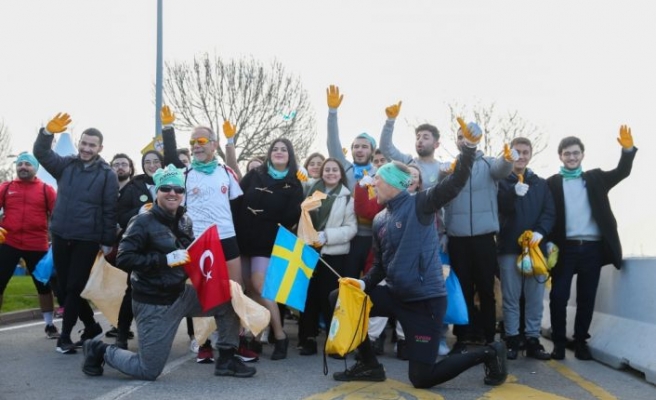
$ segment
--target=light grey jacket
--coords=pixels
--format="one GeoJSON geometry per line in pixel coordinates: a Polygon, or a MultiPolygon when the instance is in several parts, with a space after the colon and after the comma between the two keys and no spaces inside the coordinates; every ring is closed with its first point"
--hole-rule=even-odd
{"type": "Polygon", "coordinates": [[[498,206],[497,199],[498,182],[509,175],[512,170],[512,162],[506,161],[503,155],[497,158],[484,156],[483,152],[478,150],[476,156],[470,177],[459,194],[444,207],[447,236],[464,237],[475,236],[499,232],[498,206]]]}

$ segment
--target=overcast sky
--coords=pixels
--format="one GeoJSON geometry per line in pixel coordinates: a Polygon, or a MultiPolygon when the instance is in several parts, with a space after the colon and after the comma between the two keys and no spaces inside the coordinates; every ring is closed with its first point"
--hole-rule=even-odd
{"type": "MultiPolygon", "coordinates": [[[[385,118],[384,107],[403,99],[403,106],[394,136],[397,146],[413,153],[413,123],[423,120],[435,124],[445,135],[443,147],[450,149],[448,104],[496,103],[498,112],[514,110],[549,135],[549,148],[535,160],[535,171],[546,177],[558,171],[557,143],[563,136],[579,135],[587,146],[583,169],[616,167],[621,150],[615,139],[621,124],[631,125],[639,152],[631,176],[610,192],[626,255],[656,255],[651,239],[656,221],[651,193],[656,167],[654,117],[656,109],[656,7],[649,1],[415,1],[368,0],[346,1],[164,0],[164,57],[166,61],[191,61],[194,56],[206,52],[228,58],[248,56],[267,62],[277,57],[289,71],[299,75],[310,96],[318,126],[318,138],[314,149],[325,152],[326,116],[325,87],[337,83],[345,96],[339,111],[341,138],[346,146],[358,132],[366,131],[378,137],[385,118]]],[[[154,134],[153,86],[155,78],[156,1],[7,0],[0,3],[0,118],[11,131],[14,151],[30,150],[38,128],[59,111],[71,113],[73,134],[93,125],[101,130],[106,137],[103,154],[108,160],[115,152],[126,152],[140,160],[139,151],[154,134]]],[[[439,156],[449,159],[449,154],[442,149],[439,156]]]]}

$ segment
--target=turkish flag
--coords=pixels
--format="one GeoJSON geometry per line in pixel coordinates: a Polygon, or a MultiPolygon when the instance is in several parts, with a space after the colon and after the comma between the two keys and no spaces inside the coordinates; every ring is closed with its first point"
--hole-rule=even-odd
{"type": "Polygon", "coordinates": [[[189,246],[187,250],[190,256],[191,262],[184,266],[186,272],[196,290],[203,312],[207,311],[231,299],[229,277],[226,261],[219,237],[217,226],[214,224],[209,227],[189,246]]]}

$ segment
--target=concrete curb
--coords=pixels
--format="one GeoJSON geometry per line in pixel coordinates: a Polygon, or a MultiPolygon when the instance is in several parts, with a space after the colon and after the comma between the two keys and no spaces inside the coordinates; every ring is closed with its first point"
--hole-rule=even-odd
{"type": "Polygon", "coordinates": [[[38,319],[42,319],[43,317],[41,310],[37,308],[30,309],[4,313],[0,314],[0,325],[6,325],[14,323],[23,322],[38,319]]]}

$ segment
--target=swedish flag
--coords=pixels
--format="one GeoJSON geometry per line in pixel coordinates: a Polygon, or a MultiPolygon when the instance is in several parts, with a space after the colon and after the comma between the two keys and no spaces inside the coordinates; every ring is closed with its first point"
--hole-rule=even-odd
{"type": "Polygon", "coordinates": [[[267,299],[288,305],[300,311],[304,311],[308,285],[314,269],[319,258],[319,254],[288,230],[280,225],[277,234],[263,286],[262,296],[267,299]]]}

